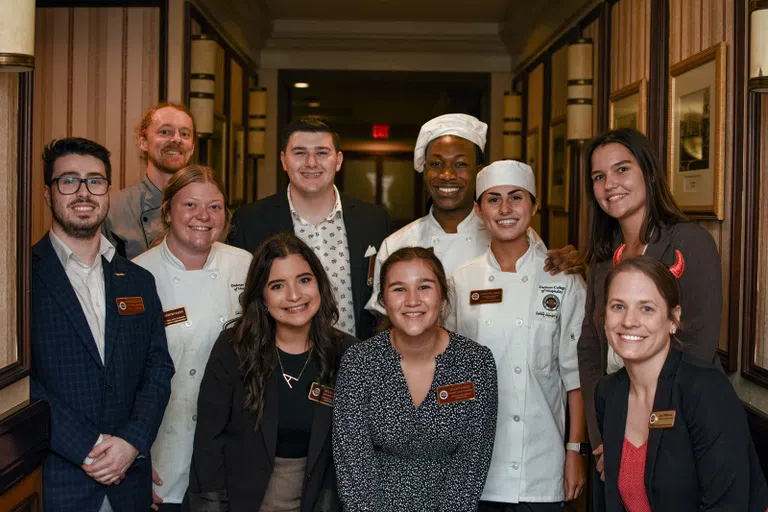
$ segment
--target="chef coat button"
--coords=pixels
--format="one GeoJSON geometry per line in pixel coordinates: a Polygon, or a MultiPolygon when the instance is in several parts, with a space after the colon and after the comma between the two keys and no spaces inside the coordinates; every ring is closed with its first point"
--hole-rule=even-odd
{"type": "Polygon", "coordinates": [[[192,323],[190,321],[186,321],[184,325],[187,327],[191,327],[192,323]]]}
{"type": "Polygon", "coordinates": [[[522,371],[521,367],[515,367],[514,371],[516,374],[520,374],[522,371]]]}
{"type": "Polygon", "coordinates": [[[143,220],[144,223],[148,223],[149,222],[149,218],[146,216],[144,216],[142,220],[143,220]]]}
{"type": "Polygon", "coordinates": [[[472,241],[472,237],[470,236],[466,236],[466,240],[467,242],[471,242],[472,241]]]}
{"type": "Polygon", "coordinates": [[[189,373],[192,377],[193,376],[196,374],[196,370],[194,369],[190,369],[189,373]]]}
{"type": "Polygon", "coordinates": [[[486,325],[491,325],[492,322],[491,319],[486,319],[485,322],[486,325]]]}
{"type": "Polygon", "coordinates": [[[174,283],[178,284],[180,282],[180,278],[178,277],[174,277],[173,280],[174,283]]]}
{"type": "Polygon", "coordinates": [[[493,282],[495,278],[492,274],[491,276],[489,276],[488,280],[492,282],[492,280],[493,282]]]}
{"type": "Polygon", "coordinates": [[[518,468],[519,470],[519,464],[517,463],[513,463],[512,465],[513,469],[517,470],[518,468]]]}
{"type": "Polygon", "coordinates": [[[196,414],[192,416],[192,419],[195,423],[197,419],[197,415],[196,414]]]}
{"type": "Polygon", "coordinates": [[[439,244],[440,239],[438,239],[440,238],[435,236],[435,237],[432,238],[433,245],[434,244],[439,244]]]}
{"type": "Polygon", "coordinates": [[[519,422],[520,420],[520,416],[516,415],[512,417],[515,422],[519,422]]]}
{"type": "Polygon", "coordinates": [[[523,325],[523,320],[519,318],[516,321],[516,325],[519,327],[523,325]]]}
{"type": "Polygon", "coordinates": [[[527,276],[523,276],[521,280],[523,281],[521,282],[525,282],[524,283],[528,281],[528,277],[527,276]]]}
{"type": "Polygon", "coordinates": [[[225,316],[221,316],[220,319],[220,320],[222,323],[226,322],[227,318],[225,316]]]}
{"type": "Polygon", "coordinates": [[[215,279],[217,277],[217,273],[213,272],[215,273],[211,273],[210,276],[211,279],[215,279]]]}

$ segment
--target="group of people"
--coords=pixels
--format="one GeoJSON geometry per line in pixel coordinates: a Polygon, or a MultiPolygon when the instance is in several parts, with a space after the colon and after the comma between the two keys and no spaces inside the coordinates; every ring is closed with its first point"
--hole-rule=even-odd
{"type": "Polygon", "coordinates": [[[393,234],[387,210],[341,193],[333,184],[343,160],[338,136],[321,119],[307,118],[289,123],[283,135],[280,160],[290,182],[287,190],[229,213],[223,187],[212,168],[191,164],[196,133],[190,112],[180,104],[160,104],[147,112],[137,125],[137,145],[148,168],[141,182],[110,199],[111,169],[108,150],[96,142],[78,138],[54,140],[44,149],[45,198],[53,217],[51,229],[32,249],[32,396],[49,401],[52,415],[50,452],[43,467],[45,509],[59,511],[195,511],[330,512],[334,511],[543,512],[558,510],[584,492],[588,472],[594,472],[594,510],[640,512],[666,510],[767,511],[768,491],[747,427],[746,414],[716,358],[721,314],[720,261],[712,236],[682,215],[670,193],[656,155],[643,135],[627,128],[597,136],[588,149],[586,180],[591,235],[585,261],[573,246],[550,251],[530,225],[541,203],[533,170],[525,163],[505,159],[485,165],[486,124],[466,114],[446,114],[424,123],[414,147],[414,169],[422,174],[432,204],[429,213],[393,234]]]}

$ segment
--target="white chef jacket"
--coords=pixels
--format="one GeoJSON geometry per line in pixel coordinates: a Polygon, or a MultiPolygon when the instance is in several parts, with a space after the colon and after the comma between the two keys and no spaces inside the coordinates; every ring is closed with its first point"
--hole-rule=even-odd
{"type": "Polygon", "coordinates": [[[211,349],[226,322],[242,313],[239,299],[244,287],[252,255],[247,251],[217,242],[212,247],[206,263],[201,270],[186,270],[182,262],[172,253],[163,238],[162,243],[135,258],[134,262],[150,271],[154,276],[158,293],[164,313],[184,307],[186,321],[165,326],[168,348],[176,370],[171,383],[171,396],[155,441],[151,450],[153,467],[164,482],[162,486],[155,486],[155,491],[166,503],[181,503],[188,485],[194,435],[197,417],[197,402],[200,384],[211,349]]]}
{"type": "Polygon", "coordinates": [[[498,370],[498,419],[491,465],[481,500],[506,503],[529,502],[555,502],[564,500],[565,424],[566,392],[580,388],[576,349],[581,330],[586,294],[586,286],[581,276],[559,274],[553,277],[543,270],[547,248],[530,227],[527,234],[531,246],[517,262],[515,272],[502,272],[490,248],[485,254],[462,265],[450,277],[454,301],[445,326],[492,349],[498,370]],[[472,291],[502,289],[501,303],[470,305],[472,291]]]}
{"type": "Polygon", "coordinates": [[[474,209],[457,227],[457,233],[446,233],[435,218],[432,207],[427,215],[405,226],[385,239],[376,255],[374,276],[372,286],[373,294],[366,305],[366,309],[386,315],[386,311],[378,302],[380,270],[384,262],[393,253],[400,248],[416,246],[427,248],[433,248],[435,254],[442,262],[446,275],[450,274],[457,266],[484,253],[488,249],[490,242],[490,237],[483,222],[477,215],[474,209]]]}

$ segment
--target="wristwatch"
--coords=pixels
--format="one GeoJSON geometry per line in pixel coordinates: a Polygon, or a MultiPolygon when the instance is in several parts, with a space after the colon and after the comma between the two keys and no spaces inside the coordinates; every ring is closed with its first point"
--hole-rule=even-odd
{"type": "Polygon", "coordinates": [[[590,452],[590,445],[587,443],[572,443],[568,442],[570,443],[566,443],[566,451],[573,451],[578,453],[581,455],[588,455],[590,452]]]}

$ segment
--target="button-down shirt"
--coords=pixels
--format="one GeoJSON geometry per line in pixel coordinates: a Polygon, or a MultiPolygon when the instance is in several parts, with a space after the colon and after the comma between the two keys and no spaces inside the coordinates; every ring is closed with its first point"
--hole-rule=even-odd
{"type": "Polygon", "coordinates": [[[533,230],[528,229],[529,250],[517,261],[516,272],[503,272],[491,250],[457,268],[449,279],[454,291],[453,308],[446,321],[446,327],[489,347],[493,352],[498,370],[499,410],[493,456],[482,500],[507,503],[528,502],[555,502],[564,500],[563,480],[565,457],[565,416],[567,392],[580,388],[576,347],[580,336],[586,296],[586,287],[582,277],[562,274],[552,276],[543,270],[546,248],[533,230]],[[501,289],[499,302],[484,303],[482,290],[501,289]]]}
{"type": "Polygon", "coordinates": [[[457,266],[483,254],[489,247],[490,239],[483,222],[477,215],[474,210],[458,225],[456,233],[447,233],[435,218],[433,214],[433,208],[427,215],[407,225],[385,239],[376,256],[372,295],[366,306],[368,310],[386,314],[385,310],[378,302],[380,271],[382,265],[390,255],[400,248],[416,246],[433,249],[436,256],[440,259],[448,276],[457,266]]]}
{"type": "Polygon", "coordinates": [[[308,245],[316,254],[324,267],[332,285],[334,296],[338,305],[339,319],[335,327],[353,336],[355,335],[355,321],[352,288],[350,256],[346,229],[339,192],[334,185],[335,204],[328,216],[316,225],[311,224],[300,216],[294,208],[291,198],[291,188],[289,184],[287,192],[288,201],[295,235],[308,245]]]}
{"type": "Polygon", "coordinates": [[[140,182],[121,191],[112,199],[108,216],[102,226],[103,233],[114,245],[118,253],[127,258],[131,259],[146,251],[155,239],[163,235],[165,230],[160,209],[162,201],[162,191],[157,188],[145,174],[140,182]]]}

